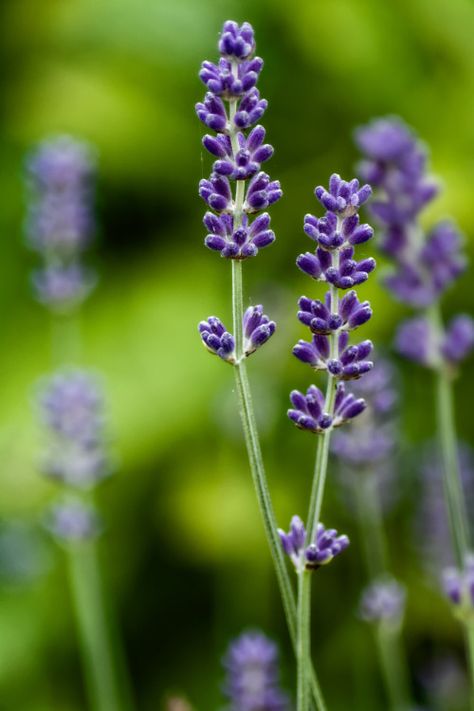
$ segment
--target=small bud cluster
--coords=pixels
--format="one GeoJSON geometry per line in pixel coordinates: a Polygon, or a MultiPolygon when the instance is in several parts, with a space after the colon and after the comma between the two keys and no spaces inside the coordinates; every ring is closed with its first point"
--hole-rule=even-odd
{"type": "Polygon", "coordinates": [[[296,571],[300,573],[304,570],[314,570],[329,563],[336,556],[348,547],[350,541],[346,535],[339,535],[335,529],[327,529],[322,523],[318,524],[314,540],[307,545],[306,540],[306,529],[299,516],[293,516],[290,523],[290,528],[288,533],[279,528],[278,531],[285,553],[289,556],[295,567],[296,571]]]}
{"type": "Polygon", "coordinates": [[[257,632],[249,632],[243,634],[231,643],[223,662],[227,674],[224,689],[229,702],[229,711],[288,711],[290,707],[288,699],[280,689],[278,677],[278,651],[276,645],[261,633],[257,632]]]}
{"type": "MultiPolygon", "coordinates": [[[[427,176],[427,151],[414,134],[402,121],[394,117],[376,120],[358,130],[355,140],[366,158],[359,164],[359,174],[379,189],[369,209],[382,228],[381,248],[392,260],[394,267],[384,283],[397,299],[417,309],[427,309],[438,302],[446,290],[465,269],[467,261],[463,249],[463,240],[455,225],[447,221],[440,222],[425,234],[419,222],[420,212],[437,196],[438,186],[427,176]]],[[[474,320],[468,315],[456,316],[445,330],[441,324],[435,324],[423,315],[412,319],[403,324],[397,336],[397,348],[406,357],[428,367],[438,368],[455,366],[467,356],[474,346],[474,320]]]]}
{"type": "Polygon", "coordinates": [[[29,191],[29,211],[27,221],[27,234],[30,246],[43,257],[44,266],[33,274],[33,284],[38,300],[54,311],[65,312],[77,307],[89,294],[95,283],[95,275],[81,264],[80,259],[92,236],[95,228],[92,209],[95,162],[91,148],[86,144],[67,136],[60,136],[43,142],[29,160],[27,166],[27,179],[29,191]]]}
{"type": "MultiPolygon", "coordinates": [[[[244,338],[243,351],[243,356],[247,357],[253,353],[269,339],[275,331],[277,325],[264,314],[262,305],[248,307],[243,316],[242,325],[244,338]]],[[[199,329],[203,343],[208,350],[231,364],[236,363],[235,342],[234,338],[217,317],[210,317],[205,321],[200,322],[199,329]]]]}

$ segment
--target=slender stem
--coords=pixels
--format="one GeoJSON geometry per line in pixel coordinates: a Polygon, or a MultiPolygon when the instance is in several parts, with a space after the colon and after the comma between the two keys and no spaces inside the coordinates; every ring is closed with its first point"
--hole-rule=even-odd
{"type": "MultiPolygon", "coordinates": [[[[313,541],[316,535],[321,511],[325,487],[330,443],[331,429],[330,427],[321,434],[318,442],[314,474],[310,498],[310,502],[307,520],[308,541],[313,541]]],[[[325,400],[325,410],[329,415],[333,415],[336,391],[336,380],[329,372],[325,400]]],[[[332,333],[330,337],[330,359],[338,359],[338,333],[332,333]]],[[[331,311],[337,314],[338,306],[338,290],[332,284],[330,289],[331,299],[331,311]]],[[[337,269],[339,260],[338,251],[333,256],[334,263],[337,269]]]]}
{"type": "MultiPolygon", "coordinates": [[[[469,620],[466,624],[465,637],[466,635],[466,645],[468,652],[468,664],[470,672],[470,678],[474,680],[474,620],[469,620]]],[[[474,687],[471,683],[470,707],[470,711],[474,711],[474,687]]]]}
{"type": "Polygon", "coordinates": [[[75,608],[78,632],[80,640],[91,706],[92,711],[120,711],[126,708],[118,684],[111,652],[112,646],[111,633],[105,618],[101,576],[95,541],[91,541],[68,546],[69,577],[75,608]]]}
{"type": "MultiPolygon", "coordinates": [[[[296,606],[294,592],[285,561],[277,529],[277,523],[268,486],[260,445],[249,383],[247,376],[245,359],[238,357],[234,370],[240,413],[253,481],[268,543],[270,548],[291,640],[295,651],[297,642],[296,623],[296,606]]],[[[233,302],[234,334],[237,342],[237,335],[242,328],[242,313],[243,309],[242,288],[242,274],[241,263],[233,260],[232,273],[233,281],[232,288],[233,302]]],[[[311,689],[317,708],[321,711],[325,711],[326,708],[315,672],[311,671],[311,689]]]]}
{"type": "MultiPolygon", "coordinates": [[[[354,484],[358,523],[365,555],[366,568],[370,579],[388,572],[388,558],[380,501],[376,485],[375,472],[369,471],[361,472],[354,484]]],[[[401,636],[401,626],[381,621],[376,627],[376,636],[378,654],[386,690],[392,711],[397,711],[408,708],[409,690],[406,655],[401,636]]]]}
{"type": "MultiPolygon", "coordinates": [[[[82,661],[85,671],[90,707],[95,711],[125,711],[132,708],[131,694],[128,674],[120,641],[107,615],[96,540],[93,539],[85,543],[67,546],[67,554],[70,585],[81,649],[82,661]]],[[[79,362],[81,353],[81,341],[79,313],[76,311],[69,314],[52,316],[52,359],[55,364],[61,366],[79,362]]],[[[89,500],[91,495],[82,495],[77,491],[77,497],[89,500]]]]}
{"type": "MultiPolygon", "coordinates": [[[[445,363],[441,362],[437,363],[436,378],[436,406],[437,424],[443,462],[443,486],[453,547],[457,561],[462,566],[464,562],[465,555],[468,551],[470,542],[468,522],[463,493],[459,464],[451,378],[445,363]]],[[[443,328],[440,306],[437,302],[428,311],[428,316],[431,324],[434,344],[439,350],[439,345],[442,338],[443,328]]]]}
{"type": "Polygon", "coordinates": [[[388,560],[387,547],[380,502],[377,489],[376,473],[371,469],[354,475],[354,488],[357,511],[357,517],[362,543],[364,549],[367,571],[370,578],[376,577],[388,571],[388,560]]]}
{"type": "MultiPolygon", "coordinates": [[[[258,435],[249,385],[247,377],[245,360],[242,360],[234,369],[241,418],[253,481],[268,543],[272,557],[282,600],[290,636],[295,652],[297,639],[296,630],[296,606],[294,592],[285,561],[277,530],[277,523],[268,487],[258,435]]],[[[312,669],[310,676],[311,690],[318,711],[325,711],[326,707],[314,669],[312,669]]]]}
{"type": "Polygon", "coordinates": [[[436,384],[438,428],[443,460],[443,484],[453,545],[458,563],[463,564],[465,555],[469,549],[469,534],[466,511],[459,466],[455,425],[452,387],[449,375],[444,368],[437,371],[436,384]]]}
{"type": "Polygon", "coordinates": [[[390,707],[393,711],[406,711],[409,707],[407,700],[409,697],[408,691],[407,670],[404,661],[404,656],[400,648],[401,643],[399,629],[386,622],[381,621],[377,626],[376,631],[376,637],[383,674],[389,699],[390,707]]]}
{"type": "Polygon", "coordinates": [[[297,618],[297,711],[308,711],[309,707],[309,678],[308,667],[311,657],[310,630],[310,618],[311,608],[310,603],[311,581],[311,573],[303,569],[298,573],[298,595],[297,618]]]}

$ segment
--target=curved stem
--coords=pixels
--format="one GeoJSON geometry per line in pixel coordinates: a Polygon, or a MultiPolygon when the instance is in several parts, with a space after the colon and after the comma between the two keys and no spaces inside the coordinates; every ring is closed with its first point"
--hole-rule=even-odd
{"type": "MultiPolygon", "coordinates": [[[[246,361],[238,356],[234,369],[239,408],[247,451],[254,485],[267,539],[274,565],[290,636],[295,652],[297,643],[296,622],[296,606],[294,593],[278,534],[278,528],[269,490],[262,456],[246,367],[246,361]]],[[[232,286],[234,329],[234,338],[242,328],[243,303],[242,294],[242,272],[241,263],[233,259],[232,264],[232,272],[233,282],[232,286]]],[[[316,706],[319,711],[325,711],[326,708],[316,675],[312,668],[310,677],[311,689],[316,706]]]]}
{"type": "Polygon", "coordinates": [[[448,374],[445,369],[440,369],[437,374],[436,387],[437,407],[438,429],[441,446],[443,462],[443,484],[453,545],[458,563],[463,565],[465,555],[469,549],[469,536],[468,523],[458,458],[457,441],[453,404],[452,385],[448,374]]]}
{"type": "Polygon", "coordinates": [[[309,683],[308,664],[310,664],[311,655],[310,632],[310,611],[311,572],[302,569],[298,575],[297,638],[297,711],[308,711],[309,707],[309,683]]]}
{"type": "Polygon", "coordinates": [[[354,472],[354,491],[357,509],[357,519],[364,552],[367,570],[369,577],[376,577],[388,571],[388,561],[387,546],[380,503],[377,488],[376,473],[371,470],[358,473],[354,472]]]}

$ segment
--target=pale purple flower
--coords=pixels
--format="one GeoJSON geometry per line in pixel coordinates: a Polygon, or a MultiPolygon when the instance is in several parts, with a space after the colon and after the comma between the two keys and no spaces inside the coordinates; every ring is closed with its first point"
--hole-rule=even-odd
{"type": "Polygon", "coordinates": [[[41,467],[46,475],[67,485],[78,488],[89,488],[110,473],[111,463],[105,448],[104,425],[104,409],[103,396],[97,380],[86,371],[66,371],[57,374],[44,381],[39,394],[40,415],[49,435],[48,447],[41,467]]]}
{"type": "Polygon", "coordinates": [[[226,672],[226,679],[224,689],[229,702],[228,711],[289,711],[290,706],[287,697],[280,689],[278,674],[278,651],[276,645],[260,632],[246,632],[231,643],[223,661],[226,672]]]}
{"type": "Polygon", "coordinates": [[[406,592],[405,588],[393,578],[387,577],[383,577],[371,583],[363,592],[359,607],[359,615],[364,621],[371,622],[383,622],[395,624],[399,623],[403,614],[405,604],[406,592]]]}
{"type": "Polygon", "coordinates": [[[96,537],[101,530],[101,523],[97,513],[94,508],[78,499],[72,499],[54,505],[50,510],[46,518],[46,526],[51,533],[56,537],[66,543],[77,543],[89,540],[96,537]]]}

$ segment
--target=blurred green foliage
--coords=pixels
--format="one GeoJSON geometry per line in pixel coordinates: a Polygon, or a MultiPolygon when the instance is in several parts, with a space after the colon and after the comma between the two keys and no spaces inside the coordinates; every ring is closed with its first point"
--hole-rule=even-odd
{"type": "MultiPolygon", "coordinates": [[[[285,685],[293,684],[292,658],[252,490],[234,404],[230,369],[204,355],[196,333],[196,322],[214,311],[230,323],[230,265],[203,248],[202,205],[195,186],[211,165],[199,142],[203,132],[192,107],[204,92],[196,75],[202,58],[215,59],[217,34],[224,19],[249,20],[255,27],[259,52],[266,64],[260,87],[270,104],[264,122],[277,153],[269,168],[272,176],[281,180],[286,197],[272,211],[278,243],[245,266],[247,303],[262,302],[279,325],[277,335],[250,365],[265,454],[279,520],[285,525],[293,511],[305,511],[315,441],[290,427],[285,416],[288,389],[308,385],[308,372],[293,360],[289,351],[302,332],[294,316],[296,298],[312,287],[294,267],[295,256],[308,247],[301,225],[304,213],[316,209],[311,189],[334,171],[350,177],[357,157],[352,141],[353,127],[377,115],[400,114],[430,144],[434,172],[444,180],[444,192],[426,215],[427,222],[449,213],[462,225],[472,257],[472,186],[474,182],[474,5],[471,0],[294,0],[200,0],[4,0],[1,6],[1,91],[4,102],[0,133],[0,233],[0,309],[2,324],[0,423],[0,586],[0,710],[10,711],[77,711],[85,707],[68,593],[61,555],[41,531],[41,516],[56,490],[38,475],[36,464],[41,443],[32,405],[35,381],[53,367],[49,316],[30,297],[28,278],[36,260],[23,243],[24,199],[22,168],[26,153],[44,136],[67,131],[96,143],[100,154],[99,211],[100,239],[94,256],[102,281],[82,313],[83,362],[104,374],[110,407],[110,430],[121,463],[116,477],[102,487],[100,498],[108,528],[102,545],[112,599],[123,628],[140,709],[159,709],[167,693],[181,691],[202,711],[220,706],[220,658],[229,639],[247,626],[261,626],[281,642],[285,685]]],[[[352,551],[317,582],[314,603],[315,658],[332,710],[385,708],[370,634],[353,614],[363,580],[354,523],[332,482],[327,493],[332,523],[353,535],[352,551]]],[[[444,646],[460,655],[460,633],[436,590],[427,584],[412,544],[417,444],[433,435],[431,376],[401,363],[404,402],[399,485],[408,493],[388,522],[395,573],[410,586],[406,637],[415,687],[424,661],[444,646]]],[[[360,291],[373,301],[375,315],[365,333],[388,350],[397,323],[404,313],[373,281],[360,291]]],[[[459,429],[464,439],[472,439],[474,384],[469,364],[457,388],[459,429]]],[[[473,310],[472,276],[466,275],[446,298],[445,313],[473,310]]]]}

